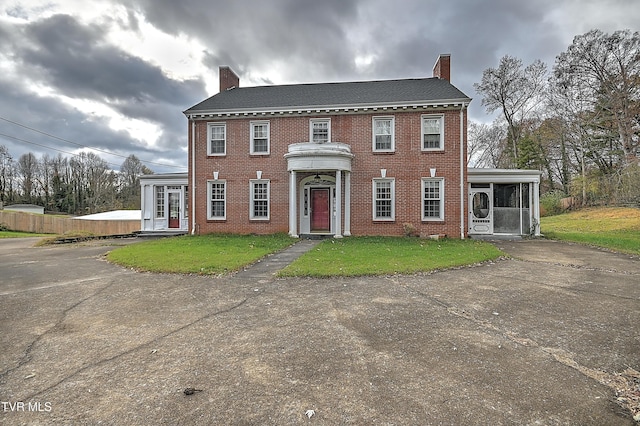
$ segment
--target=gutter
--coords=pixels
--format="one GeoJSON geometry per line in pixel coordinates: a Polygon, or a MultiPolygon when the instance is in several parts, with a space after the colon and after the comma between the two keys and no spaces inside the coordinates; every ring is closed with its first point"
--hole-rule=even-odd
{"type": "Polygon", "coordinates": [[[465,219],[465,192],[464,172],[466,161],[464,157],[464,121],[463,123],[465,103],[463,103],[460,109],[460,238],[464,240],[465,238],[465,219]]]}
{"type": "Polygon", "coordinates": [[[196,207],[195,203],[196,197],[195,198],[196,188],[196,170],[195,141],[196,139],[195,134],[196,128],[194,119],[192,120],[191,143],[191,170],[192,176],[191,191],[191,196],[192,200],[190,217],[191,215],[192,224],[191,235],[195,235],[196,227],[196,207]]]}

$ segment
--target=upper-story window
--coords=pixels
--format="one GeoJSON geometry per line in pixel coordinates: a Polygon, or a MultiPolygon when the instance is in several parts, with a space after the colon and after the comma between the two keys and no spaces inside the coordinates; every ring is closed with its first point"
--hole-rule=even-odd
{"type": "Polygon", "coordinates": [[[395,134],[394,117],[373,117],[373,152],[391,152],[395,150],[395,134]]]}
{"type": "Polygon", "coordinates": [[[262,121],[258,122],[251,122],[251,149],[250,154],[269,154],[270,146],[270,126],[268,121],[262,121]]]}
{"type": "Polygon", "coordinates": [[[310,138],[311,142],[316,143],[326,143],[331,141],[331,126],[330,119],[310,119],[310,138]]]}
{"type": "Polygon", "coordinates": [[[444,115],[422,115],[422,150],[444,150],[444,115]]]}
{"type": "Polygon", "coordinates": [[[226,123],[208,123],[207,130],[208,146],[208,150],[207,154],[211,156],[219,156],[226,155],[226,123]]]}

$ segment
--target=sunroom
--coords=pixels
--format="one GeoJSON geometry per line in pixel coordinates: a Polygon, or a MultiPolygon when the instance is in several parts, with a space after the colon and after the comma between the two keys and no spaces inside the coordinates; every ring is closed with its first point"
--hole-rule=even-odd
{"type": "Polygon", "coordinates": [[[533,170],[468,168],[468,189],[469,193],[468,230],[469,237],[480,236],[540,236],[540,228],[539,189],[541,172],[533,170]]]}
{"type": "Polygon", "coordinates": [[[146,233],[153,232],[177,234],[188,232],[188,173],[176,173],[174,174],[144,175],[140,177],[141,193],[141,208],[142,212],[141,225],[141,232],[146,233]]]}

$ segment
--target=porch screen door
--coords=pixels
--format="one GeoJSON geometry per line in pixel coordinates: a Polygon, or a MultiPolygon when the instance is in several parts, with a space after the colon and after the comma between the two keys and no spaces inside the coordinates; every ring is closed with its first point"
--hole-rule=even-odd
{"type": "Polygon", "coordinates": [[[492,204],[491,200],[492,196],[490,185],[485,185],[488,187],[475,187],[472,185],[470,196],[471,197],[470,204],[471,210],[470,215],[469,232],[473,234],[493,234],[493,219],[492,204]]]}

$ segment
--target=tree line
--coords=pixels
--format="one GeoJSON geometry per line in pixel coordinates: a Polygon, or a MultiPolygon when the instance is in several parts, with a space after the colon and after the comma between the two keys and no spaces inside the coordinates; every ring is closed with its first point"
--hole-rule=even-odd
{"type": "Polygon", "coordinates": [[[474,85],[488,113],[498,113],[498,118],[491,124],[470,122],[468,135],[470,162],[478,167],[515,168],[537,169],[543,172],[543,191],[561,196],[572,196],[583,204],[631,204],[640,206],[640,33],[626,30],[608,34],[596,29],[575,37],[571,45],[557,57],[551,70],[539,59],[526,66],[516,57],[505,55],[496,68],[489,68],[484,71],[480,82],[474,85]]]}
{"type": "Polygon", "coordinates": [[[44,154],[39,158],[31,152],[22,155],[15,161],[4,144],[0,146],[0,205],[23,203],[44,206],[47,212],[80,215],[95,213],[118,209],[140,209],[140,190],[139,175],[154,173],[134,155],[128,156],[123,162],[119,171],[112,170],[107,162],[94,153],[84,152],[68,158],[61,155],[51,156],[44,154]]]}

